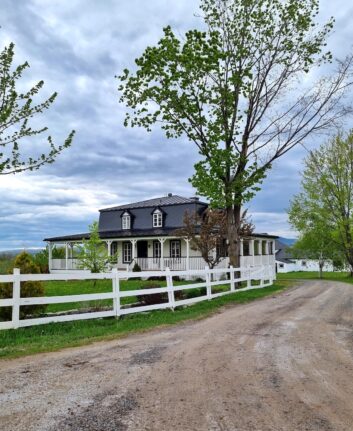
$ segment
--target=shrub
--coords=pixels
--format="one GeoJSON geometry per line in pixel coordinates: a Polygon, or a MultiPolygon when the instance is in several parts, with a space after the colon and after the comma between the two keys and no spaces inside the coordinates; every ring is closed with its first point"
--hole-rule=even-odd
{"type": "Polygon", "coordinates": [[[133,267],[132,272],[141,272],[141,268],[136,261],[133,267]]]}
{"type": "MultiPolygon", "coordinates": [[[[26,274],[36,274],[40,273],[40,269],[33,261],[31,256],[26,252],[22,252],[14,259],[12,271],[8,272],[13,273],[13,268],[19,268],[21,273],[26,274]]],[[[44,296],[45,293],[44,288],[42,283],[38,281],[21,282],[21,297],[29,297],[44,296]]],[[[35,315],[43,313],[46,309],[46,305],[29,305],[29,306],[20,306],[20,317],[22,319],[30,315],[35,315]]],[[[12,293],[13,287],[12,283],[0,283],[0,298],[3,299],[12,297],[12,293]]],[[[12,311],[12,307],[0,307],[0,318],[4,320],[11,320],[12,311]]]]}

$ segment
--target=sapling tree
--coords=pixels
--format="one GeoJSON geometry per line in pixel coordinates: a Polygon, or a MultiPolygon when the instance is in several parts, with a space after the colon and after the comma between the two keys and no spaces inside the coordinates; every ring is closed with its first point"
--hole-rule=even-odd
{"type": "Polygon", "coordinates": [[[163,129],[167,138],[185,137],[197,147],[200,155],[191,182],[199,194],[208,198],[212,207],[226,209],[230,263],[236,267],[239,263],[240,230],[242,206],[255,195],[273,163],[293,148],[313,135],[336,127],[352,109],[344,103],[344,94],[351,85],[352,55],[337,63],[337,70],[332,75],[310,80],[310,85],[303,84],[310,71],[318,74],[318,68],[332,60],[332,54],[326,50],[326,40],[333,27],[334,19],[321,26],[317,22],[319,0],[200,0],[202,28],[189,31],[181,38],[169,26],[164,29],[164,34],[156,46],[148,47],[136,61],[136,71],[125,70],[119,77],[121,100],[128,108],[124,125],[145,127],[150,132],[156,123],[163,129]]]}
{"type": "Polygon", "coordinates": [[[4,175],[22,172],[29,170],[36,170],[46,164],[53,163],[55,159],[62,151],[70,146],[75,132],[72,130],[62,145],[55,146],[51,136],[46,137],[48,150],[43,152],[28,148],[30,142],[30,138],[36,137],[42,140],[42,136],[48,129],[47,127],[33,128],[30,123],[31,119],[36,118],[50,108],[57,96],[55,92],[47,99],[38,103],[34,103],[33,99],[37,96],[45,82],[40,81],[27,91],[21,92],[18,88],[19,80],[21,80],[23,73],[30,65],[26,62],[17,66],[13,67],[14,53],[14,44],[10,42],[9,46],[5,47],[0,54],[0,175],[4,175]]]}
{"type": "Polygon", "coordinates": [[[88,269],[93,273],[97,273],[104,272],[110,264],[113,264],[117,259],[117,254],[110,256],[109,255],[106,244],[100,239],[98,227],[98,222],[95,221],[89,226],[90,236],[88,240],[83,240],[81,245],[78,246],[78,253],[79,267],[82,269],[88,269]]]}
{"type": "MultiPolygon", "coordinates": [[[[201,214],[194,212],[185,212],[183,220],[183,227],[175,231],[176,235],[190,241],[191,248],[200,252],[202,257],[211,269],[218,265],[224,259],[227,254],[226,237],[227,239],[227,221],[226,212],[223,210],[209,208],[201,214]]],[[[241,226],[240,230],[242,236],[248,236],[252,234],[254,230],[254,226],[251,221],[247,218],[247,212],[244,211],[241,218],[241,226]]]]}

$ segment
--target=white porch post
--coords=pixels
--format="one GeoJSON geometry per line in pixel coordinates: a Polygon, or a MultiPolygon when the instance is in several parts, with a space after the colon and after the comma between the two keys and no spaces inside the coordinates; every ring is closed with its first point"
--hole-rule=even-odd
{"type": "Polygon", "coordinates": [[[70,244],[66,243],[65,244],[65,268],[67,271],[68,267],[68,245],[70,244]]]}
{"type": "Polygon", "coordinates": [[[53,264],[52,266],[52,243],[50,242],[46,243],[48,244],[48,266],[49,272],[51,272],[53,264]]]}
{"type": "Polygon", "coordinates": [[[254,267],[255,264],[255,253],[254,240],[250,240],[249,243],[249,253],[251,257],[252,255],[252,263],[254,267]]]}
{"type": "Polygon", "coordinates": [[[111,247],[112,241],[108,240],[107,242],[106,240],[107,246],[108,256],[111,257],[111,247]]]}
{"type": "Polygon", "coordinates": [[[188,238],[184,238],[184,239],[186,243],[186,270],[189,271],[190,269],[190,240],[188,238]]]}
{"type": "Polygon", "coordinates": [[[164,242],[167,240],[164,238],[158,238],[159,241],[161,245],[161,249],[160,262],[160,270],[163,271],[164,267],[164,242]]]}
{"type": "Polygon", "coordinates": [[[136,239],[131,239],[130,241],[132,244],[132,260],[134,260],[136,256],[136,252],[135,248],[137,241],[136,239]]]}
{"type": "Polygon", "coordinates": [[[239,266],[242,267],[244,262],[244,257],[243,259],[244,253],[244,247],[243,238],[240,239],[239,256],[239,266]]]}

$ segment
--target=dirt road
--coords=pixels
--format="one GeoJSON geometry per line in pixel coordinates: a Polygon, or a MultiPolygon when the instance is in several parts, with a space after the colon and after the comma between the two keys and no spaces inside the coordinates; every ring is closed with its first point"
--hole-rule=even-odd
{"type": "Polygon", "coordinates": [[[6,431],[71,430],[108,431],[131,430],[185,431],[192,430],[257,431],[313,431],[353,431],[353,286],[339,283],[314,281],[305,283],[284,293],[255,302],[226,309],[210,318],[200,321],[129,337],[125,339],[100,343],[85,347],[10,361],[0,362],[0,429],[6,431]]]}

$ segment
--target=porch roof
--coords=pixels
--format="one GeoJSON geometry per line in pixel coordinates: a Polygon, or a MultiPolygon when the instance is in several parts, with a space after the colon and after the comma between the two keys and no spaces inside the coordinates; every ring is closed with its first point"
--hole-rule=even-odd
{"type": "MultiPolygon", "coordinates": [[[[143,229],[124,230],[108,231],[103,231],[99,232],[100,238],[104,240],[105,239],[116,239],[133,238],[156,237],[171,236],[175,236],[175,231],[180,228],[175,227],[173,228],[143,229]]],[[[83,233],[77,234],[70,235],[45,238],[44,241],[49,242],[79,241],[83,239],[89,239],[91,233],[83,233]]],[[[274,235],[270,235],[266,233],[254,233],[248,237],[250,238],[277,239],[278,237],[274,235]]]]}

